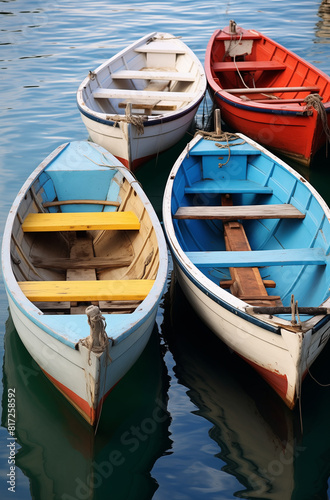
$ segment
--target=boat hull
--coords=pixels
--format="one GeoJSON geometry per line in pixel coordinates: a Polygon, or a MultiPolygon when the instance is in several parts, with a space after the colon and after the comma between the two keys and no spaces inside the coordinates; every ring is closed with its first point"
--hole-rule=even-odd
{"type": "MultiPolygon", "coordinates": [[[[139,325],[132,325],[131,331],[127,331],[125,338],[120,343],[115,343],[106,351],[100,354],[94,353],[81,344],[77,345],[76,349],[64,344],[45,332],[48,326],[37,322],[22,310],[7,290],[8,301],[14,325],[25,347],[32,357],[40,367],[45,375],[76,409],[89,424],[94,425],[100,416],[102,404],[104,400],[115,386],[139,358],[148,342],[154,326],[158,306],[158,302],[139,325]]],[[[72,328],[74,324],[74,318],[68,316],[67,323],[67,328],[72,328]]],[[[86,316],[86,335],[88,335],[89,328],[86,316]]]]}
{"type": "Polygon", "coordinates": [[[98,120],[90,114],[84,112],[80,109],[81,117],[92,141],[110,151],[121,163],[132,171],[136,171],[142,164],[170,148],[182,139],[191,126],[197,112],[200,102],[196,102],[189,110],[184,113],[172,116],[171,119],[162,119],[146,122],[143,130],[143,134],[139,134],[138,129],[134,125],[125,122],[121,122],[115,127],[115,123],[109,120],[98,120]]]}
{"type": "Polygon", "coordinates": [[[276,333],[267,330],[252,323],[247,319],[239,318],[235,311],[221,305],[218,301],[213,299],[209,290],[197,284],[196,279],[175,259],[175,269],[179,284],[193,309],[214,334],[233,351],[253,367],[275,391],[290,409],[294,407],[300,392],[302,382],[309,368],[324,348],[330,335],[330,323],[328,322],[314,334],[311,330],[302,334],[281,329],[276,333]]]}
{"type": "MultiPolygon", "coordinates": [[[[283,155],[305,166],[309,166],[316,153],[325,143],[325,135],[317,112],[313,110],[310,115],[304,115],[300,112],[264,109],[255,109],[251,106],[237,105],[237,103],[232,101],[225,92],[212,93],[214,101],[221,110],[221,117],[228,126],[234,130],[238,130],[256,141],[271,149],[278,154],[283,155]]],[[[330,113],[328,119],[330,125],[330,113]]]]}

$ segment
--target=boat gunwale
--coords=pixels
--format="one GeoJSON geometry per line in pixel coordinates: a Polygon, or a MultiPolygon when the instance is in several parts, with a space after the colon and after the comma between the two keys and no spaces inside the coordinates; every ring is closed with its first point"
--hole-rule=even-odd
{"type": "MultiPolygon", "coordinates": [[[[199,106],[203,99],[205,94],[205,92],[197,98],[199,99],[188,102],[190,103],[179,112],[175,111],[162,115],[160,112],[158,115],[143,115],[135,114],[135,116],[141,116],[144,118],[143,122],[143,126],[146,127],[153,126],[169,122],[172,122],[192,112],[195,108],[199,106]]],[[[91,120],[105,125],[112,126],[117,125],[118,121],[112,121],[110,117],[119,115],[115,113],[111,114],[107,113],[102,113],[94,111],[90,108],[85,105],[81,105],[77,99],[77,105],[79,112],[86,117],[91,120]]],[[[128,127],[133,125],[131,123],[127,122],[128,127]]],[[[119,116],[125,116],[124,114],[119,116]]]]}

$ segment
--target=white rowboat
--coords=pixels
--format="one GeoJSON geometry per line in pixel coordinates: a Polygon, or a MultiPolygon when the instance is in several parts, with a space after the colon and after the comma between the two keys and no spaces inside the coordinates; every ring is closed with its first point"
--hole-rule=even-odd
{"type": "Polygon", "coordinates": [[[83,121],[92,140],[112,153],[127,167],[134,170],[144,162],[174,145],[183,137],[193,121],[199,105],[203,98],[206,90],[206,78],[202,64],[192,50],[178,38],[170,34],[154,32],[140,39],[108,60],[88,75],[80,85],[77,94],[77,104],[83,121]]]}
{"type": "Polygon", "coordinates": [[[161,226],[151,204],[133,175],[111,154],[97,145],[83,141],[68,143],[59,147],[40,164],[27,180],[14,201],[5,226],[2,250],[2,270],[12,318],[23,344],[46,375],[91,425],[95,425],[98,420],[104,399],[140,356],[148,341],[154,325],[159,302],[163,294],[167,275],[167,250],[161,226]]]}

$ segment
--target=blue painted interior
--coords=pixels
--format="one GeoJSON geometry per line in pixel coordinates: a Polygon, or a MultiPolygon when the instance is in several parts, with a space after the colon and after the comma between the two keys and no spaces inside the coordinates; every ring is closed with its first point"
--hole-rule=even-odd
{"type": "MultiPolygon", "coordinates": [[[[238,139],[234,145],[230,145],[230,160],[224,165],[228,159],[229,151],[225,143],[220,143],[224,148],[217,147],[215,142],[203,139],[192,148],[178,171],[173,184],[172,215],[180,206],[221,205],[221,193],[231,192],[234,205],[290,203],[306,214],[305,219],[274,219],[246,220],[242,221],[252,250],[270,250],[297,249],[297,259],[303,254],[298,249],[319,248],[324,257],[329,255],[330,225],[319,203],[302,180],[297,177],[263,153],[238,139]]],[[[280,296],[284,305],[289,306],[292,292],[300,306],[319,306],[329,295],[329,259],[325,258],[323,264],[317,263],[312,259],[301,265],[273,265],[260,267],[260,272],[263,278],[275,281],[276,287],[270,294],[280,296]]],[[[173,223],[179,243],[186,252],[194,252],[225,251],[222,221],[173,219],[173,223]]],[[[218,263],[211,260],[210,255],[204,253],[206,261],[200,256],[198,261],[203,261],[199,269],[217,285],[221,279],[230,279],[229,270],[220,253],[218,263]],[[207,258],[210,258],[211,265],[207,266],[207,258]]],[[[266,260],[259,264],[267,264],[266,260]]]]}
{"type": "MultiPolygon", "coordinates": [[[[118,197],[119,189],[118,183],[112,182],[114,176],[119,173],[116,167],[121,165],[115,157],[105,154],[87,141],[77,141],[69,144],[61,153],[57,158],[55,158],[45,170],[46,174],[41,174],[48,177],[49,182],[45,182],[44,187],[48,200],[52,200],[56,196],[58,200],[88,199],[101,200],[109,200],[116,201],[118,197]]],[[[63,212],[73,212],[102,211],[103,205],[93,205],[81,204],[79,205],[63,205],[61,208],[63,212]]],[[[106,207],[104,210],[109,211],[115,210],[115,207],[106,207]]],[[[58,210],[54,207],[53,211],[58,210]]]]}

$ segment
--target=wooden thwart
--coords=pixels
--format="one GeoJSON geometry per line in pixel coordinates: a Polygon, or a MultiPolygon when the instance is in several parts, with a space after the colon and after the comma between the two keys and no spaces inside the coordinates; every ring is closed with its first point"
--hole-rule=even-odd
{"type": "Polygon", "coordinates": [[[242,61],[230,62],[225,61],[223,62],[215,62],[213,65],[213,71],[236,71],[237,69],[240,71],[249,71],[272,70],[282,70],[286,69],[286,64],[276,61],[242,61]]]}
{"type": "Polygon", "coordinates": [[[84,301],[86,302],[104,300],[144,300],[149,293],[154,283],[154,280],[99,280],[97,281],[27,281],[18,283],[23,292],[30,301],[42,301],[46,302],[53,301],[84,301]]]}
{"type": "MultiPolygon", "coordinates": [[[[190,194],[215,193],[223,194],[230,193],[250,193],[254,194],[259,193],[268,194],[272,194],[273,191],[271,187],[262,185],[252,181],[244,180],[223,180],[203,179],[205,180],[198,181],[194,183],[190,186],[185,187],[185,193],[190,194]]],[[[259,154],[260,152],[256,150],[256,154],[259,154]]]]}
{"type": "Polygon", "coordinates": [[[125,212],[91,212],[59,213],[29,213],[22,224],[23,232],[69,231],[90,230],[136,230],[140,229],[140,223],[135,213],[130,211],[125,212]]]}
{"type": "Polygon", "coordinates": [[[159,100],[182,101],[189,101],[195,98],[196,94],[191,92],[169,92],[140,90],[115,89],[97,88],[93,93],[93,98],[105,98],[132,99],[141,98],[145,100],[153,100],[157,99],[159,100]]]}
{"type": "Polygon", "coordinates": [[[42,259],[32,259],[33,265],[38,268],[66,270],[67,269],[102,269],[122,267],[130,265],[132,259],[123,258],[119,258],[93,257],[84,259],[82,258],[50,258],[46,257],[42,259]]]}
{"type": "Polygon", "coordinates": [[[256,266],[261,267],[265,266],[308,265],[326,265],[327,258],[322,248],[298,248],[294,249],[239,251],[200,251],[186,252],[187,257],[198,267],[247,267],[256,266]]]}
{"type": "Polygon", "coordinates": [[[73,205],[90,204],[97,205],[110,206],[119,207],[120,203],[116,201],[106,200],[101,200],[81,199],[75,199],[71,200],[56,200],[49,202],[45,202],[42,204],[44,208],[59,206],[69,205],[73,205]]]}
{"type": "Polygon", "coordinates": [[[239,219],[272,219],[295,218],[303,219],[306,216],[291,204],[279,204],[277,205],[258,205],[236,206],[195,206],[179,207],[174,217],[177,219],[218,219],[226,221],[233,221],[239,219]]]}
{"type": "Polygon", "coordinates": [[[241,94],[262,93],[274,93],[293,92],[295,93],[300,92],[310,92],[314,93],[320,91],[320,87],[314,86],[303,86],[299,87],[274,87],[252,88],[241,88],[223,89],[223,91],[234,94],[241,94]]]}
{"type": "Polygon", "coordinates": [[[136,71],[130,70],[123,70],[112,73],[112,79],[134,79],[157,80],[185,81],[192,82],[196,78],[190,73],[183,73],[172,71],[145,70],[140,70],[136,71]]]}
{"type": "Polygon", "coordinates": [[[176,110],[178,105],[176,104],[167,104],[163,103],[160,101],[149,102],[149,103],[142,101],[144,100],[139,101],[134,99],[135,100],[127,100],[119,103],[118,106],[120,108],[126,108],[127,104],[131,104],[132,109],[143,109],[151,111],[153,110],[158,111],[172,111],[176,110]]]}
{"type": "MultiPolygon", "coordinates": [[[[220,282],[220,286],[225,289],[229,289],[234,283],[234,280],[232,279],[228,280],[221,280],[220,282]]],[[[276,287],[276,283],[272,280],[268,280],[264,279],[262,280],[265,287],[266,288],[274,288],[276,287]]]]}

